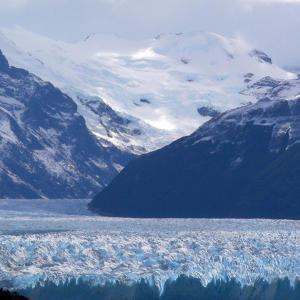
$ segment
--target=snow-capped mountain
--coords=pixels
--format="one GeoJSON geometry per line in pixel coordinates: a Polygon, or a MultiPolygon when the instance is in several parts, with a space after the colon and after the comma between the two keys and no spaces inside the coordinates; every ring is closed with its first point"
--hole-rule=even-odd
{"type": "Polygon", "coordinates": [[[89,207],[96,211],[119,216],[148,217],[197,217],[288,218],[300,219],[300,204],[299,200],[300,186],[300,97],[293,100],[271,100],[267,98],[261,100],[256,103],[226,112],[204,124],[192,135],[181,139],[162,149],[142,156],[130,163],[93,201],[89,207]]]}
{"type": "Polygon", "coordinates": [[[44,81],[25,70],[9,66],[8,62],[0,51],[0,183],[1,187],[0,198],[88,198],[107,184],[120,170],[132,156],[122,152],[111,144],[101,144],[89,131],[82,116],[77,111],[77,106],[72,99],[51,84],[44,81]]]}
{"type": "MultiPolygon", "coordinates": [[[[182,33],[160,35],[153,39],[137,41],[124,39],[116,36],[93,34],[76,43],[69,43],[51,40],[20,28],[1,30],[0,45],[10,62],[17,66],[28,69],[42,78],[55,84],[76,101],[79,111],[84,117],[90,130],[100,139],[114,144],[121,149],[136,153],[141,153],[156,149],[182,136],[192,132],[213,115],[249,102],[255,102],[261,95],[261,89],[257,86],[262,79],[270,78],[271,88],[273,80],[281,83],[296,78],[295,74],[286,71],[272,64],[272,59],[263,52],[255,49],[239,39],[229,39],[213,33],[198,32],[186,34],[182,33]],[[103,117],[103,107],[105,112],[103,117]]],[[[288,97],[295,97],[295,89],[287,90],[288,97]]],[[[268,87],[262,90],[267,91],[268,87]]]]}

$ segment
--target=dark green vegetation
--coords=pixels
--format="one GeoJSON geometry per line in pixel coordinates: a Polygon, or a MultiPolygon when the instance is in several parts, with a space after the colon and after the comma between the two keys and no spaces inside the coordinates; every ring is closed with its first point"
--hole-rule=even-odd
{"type": "Polygon", "coordinates": [[[189,278],[181,275],[176,281],[166,283],[163,293],[161,295],[157,288],[149,285],[143,281],[130,287],[120,283],[112,284],[108,284],[102,287],[93,287],[87,283],[79,282],[76,284],[74,280],[68,284],[57,286],[53,284],[48,284],[44,287],[38,286],[32,290],[22,291],[33,300],[92,300],[96,299],[103,300],[282,300],[286,299],[291,300],[300,300],[300,284],[297,282],[293,288],[288,279],[280,280],[269,283],[262,281],[258,281],[252,286],[242,286],[234,280],[225,282],[221,281],[213,282],[204,287],[198,279],[189,278]]]}
{"type": "Polygon", "coordinates": [[[246,106],[226,113],[209,121],[190,136],[181,139],[162,149],[140,157],[129,164],[91,203],[90,208],[96,212],[116,216],[139,217],[187,217],[236,218],[281,218],[300,219],[300,99],[291,101],[265,99],[255,104],[246,106]]]}
{"type": "Polygon", "coordinates": [[[16,293],[12,293],[8,291],[6,291],[2,289],[0,289],[0,300],[26,300],[28,299],[24,297],[19,295],[16,293]]]}

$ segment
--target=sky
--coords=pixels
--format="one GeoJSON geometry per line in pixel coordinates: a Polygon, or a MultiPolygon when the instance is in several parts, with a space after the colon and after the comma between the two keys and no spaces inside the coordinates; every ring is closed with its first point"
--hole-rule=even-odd
{"type": "Polygon", "coordinates": [[[77,41],[92,33],[102,33],[115,34],[132,39],[137,39],[153,37],[161,33],[172,32],[186,32],[199,30],[215,32],[230,37],[240,37],[268,53],[276,63],[284,67],[300,69],[300,0],[0,0],[0,27],[20,26],[35,32],[57,39],[68,41],[77,41]]]}

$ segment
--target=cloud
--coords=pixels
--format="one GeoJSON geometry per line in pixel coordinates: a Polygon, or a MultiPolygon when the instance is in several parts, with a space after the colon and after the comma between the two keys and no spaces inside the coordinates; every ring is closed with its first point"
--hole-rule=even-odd
{"type": "Polygon", "coordinates": [[[286,4],[284,3],[289,4],[293,3],[296,4],[300,4],[300,0],[246,0],[246,1],[254,3],[258,3],[265,4],[267,3],[272,4],[277,3],[286,4]]]}
{"type": "Polygon", "coordinates": [[[253,44],[270,54],[276,62],[284,66],[300,66],[300,0],[150,0],[18,0],[0,0],[0,26],[9,26],[18,25],[37,32],[54,38],[72,41],[81,39],[91,33],[113,33],[129,38],[149,38],[163,32],[190,31],[198,30],[211,31],[228,36],[240,35],[253,44]]]}
{"type": "Polygon", "coordinates": [[[0,0],[0,13],[10,11],[17,9],[19,9],[27,5],[30,2],[27,0],[0,0]]]}
{"type": "Polygon", "coordinates": [[[252,10],[255,6],[270,5],[287,5],[285,4],[292,5],[290,4],[298,5],[300,4],[300,0],[240,0],[241,3],[246,11],[252,11],[252,10]]]}

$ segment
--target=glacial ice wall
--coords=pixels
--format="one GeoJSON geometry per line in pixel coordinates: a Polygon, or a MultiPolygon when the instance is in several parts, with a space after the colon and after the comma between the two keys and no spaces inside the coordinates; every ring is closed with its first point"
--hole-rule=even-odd
{"type": "Polygon", "coordinates": [[[80,281],[76,282],[73,280],[70,282],[58,285],[49,282],[42,286],[38,285],[33,288],[29,288],[25,290],[19,290],[20,294],[27,296],[32,300],[93,300],[97,299],[106,300],[193,300],[252,300],[280,300],[284,299],[293,300],[300,300],[300,283],[299,281],[292,285],[288,279],[281,279],[270,282],[261,280],[250,286],[243,286],[238,282],[234,280],[226,281],[214,281],[205,286],[197,279],[184,276],[181,276],[174,281],[167,281],[162,292],[156,287],[142,280],[132,285],[128,285],[121,283],[108,283],[102,286],[91,286],[90,284],[80,281]]]}
{"type": "MultiPolygon", "coordinates": [[[[134,226],[132,231],[83,231],[47,232],[32,234],[21,233],[15,234],[4,234],[0,236],[0,283],[4,287],[22,289],[49,281],[57,284],[75,279],[80,279],[95,285],[118,281],[128,284],[132,284],[139,281],[143,278],[161,289],[168,279],[175,279],[182,274],[199,279],[204,286],[215,279],[236,279],[242,284],[252,284],[259,279],[271,280],[288,277],[292,283],[300,276],[300,235],[298,230],[292,230],[292,222],[286,230],[233,230],[222,229],[218,230],[178,231],[148,231],[145,223],[144,231],[134,232],[134,226]]],[[[85,222],[79,219],[70,222],[85,222]]]]}
{"type": "Polygon", "coordinates": [[[37,202],[0,200],[0,286],[20,290],[50,283],[57,285],[63,285],[75,280],[94,286],[118,282],[130,286],[144,280],[162,291],[167,280],[175,280],[182,274],[198,280],[205,286],[217,280],[227,281],[233,279],[242,285],[252,285],[260,279],[270,282],[287,277],[292,284],[300,278],[300,221],[270,220],[250,220],[176,219],[133,219],[109,218],[89,215],[86,209],[87,200],[76,200],[77,210],[65,209],[76,205],[71,200],[67,202],[42,200],[37,202]],[[71,211],[68,216],[65,211],[71,211]]]}

